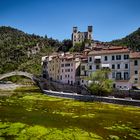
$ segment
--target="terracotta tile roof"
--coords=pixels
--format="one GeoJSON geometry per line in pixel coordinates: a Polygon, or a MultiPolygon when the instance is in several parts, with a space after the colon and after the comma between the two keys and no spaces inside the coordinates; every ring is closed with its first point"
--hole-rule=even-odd
{"type": "Polygon", "coordinates": [[[114,47],[109,47],[111,48],[105,48],[99,51],[95,51],[97,50],[89,52],[88,56],[89,55],[93,55],[106,54],[111,54],[124,53],[128,53],[131,51],[127,48],[117,47],[112,48],[114,47]]]}
{"type": "Polygon", "coordinates": [[[140,52],[130,52],[130,58],[133,58],[131,59],[136,58],[140,58],[140,52]]]}
{"type": "Polygon", "coordinates": [[[92,50],[89,49],[84,49],[83,52],[87,52],[86,51],[88,52],[92,50]]]}
{"type": "Polygon", "coordinates": [[[112,46],[108,47],[104,47],[103,49],[108,50],[116,50],[127,49],[127,47],[123,46],[112,46]]]}
{"type": "Polygon", "coordinates": [[[88,59],[82,59],[83,64],[84,63],[88,63],[88,59]]]}

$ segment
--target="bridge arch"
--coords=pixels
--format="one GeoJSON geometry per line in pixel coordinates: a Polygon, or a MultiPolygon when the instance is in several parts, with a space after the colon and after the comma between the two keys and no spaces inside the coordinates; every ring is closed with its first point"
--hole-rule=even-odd
{"type": "Polygon", "coordinates": [[[24,76],[30,79],[34,82],[34,75],[30,73],[21,71],[15,71],[7,73],[3,74],[0,74],[0,80],[4,79],[5,78],[6,78],[17,75],[20,76],[24,76]]]}

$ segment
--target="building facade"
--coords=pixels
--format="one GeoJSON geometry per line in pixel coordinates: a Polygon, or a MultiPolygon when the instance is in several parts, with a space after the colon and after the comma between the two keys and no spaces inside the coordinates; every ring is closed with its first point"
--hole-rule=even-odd
{"type": "Polygon", "coordinates": [[[67,56],[60,57],[61,62],[60,69],[60,82],[62,83],[71,84],[73,84],[71,85],[76,84],[76,76],[78,72],[78,68],[80,64],[80,58],[76,58],[75,56],[71,55],[67,56]]]}
{"type": "Polygon", "coordinates": [[[88,85],[88,59],[86,58],[81,60],[80,69],[80,85],[88,85]]]}
{"type": "Polygon", "coordinates": [[[131,82],[133,87],[140,87],[140,52],[131,52],[130,55],[130,78],[131,76],[130,82],[131,82]]]}
{"type": "Polygon", "coordinates": [[[46,56],[42,58],[43,77],[46,78],[63,83],[64,84],[79,85],[86,85],[90,84],[88,79],[94,71],[95,72],[101,69],[108,69],[110,70],[110,74],[108,75],[109,79],[113,79],[113,87],[120,90],[128,90],[132,88],[133,87],[139,87],[140,89],[140,52],[133,52],[127,48],[126,47],[116,46],[111,46],[107,47],[97,47],[93,50],[85,49],[82,54],[77,53],[73,54],[69,53],[61,53],[53,54],[49,56],[46,56]]]}
{"type": "Polygon", "coordinates": [[[73,27],[72,39],[73,45],[74,47],[76,43],[81,43],[85,41],[86,40],[87,40],[91,41],[92,39],[92,33],[93,31],[92,26],[88,26],[87,32],[82,32],[78,31],[78,27],[73,27]]]}
{"type": "Polygon", "coordinates": [[[131,72],[130,64],[130,60],[129,56],[130,54],[130,50],[128,48],[122,47],[108,47],[110,48],[105,48],[99,51],[93,51],[88,54],[88,66],[89,68],[88,73],[89,77],[91,73],[96,71],[97,70],[107,68],[111,70],[110,75],[109,73],[109,78],[113,80],[114,82],[114,88],[120,89],[124,90],[129,89],[132,87],[132,83],[130,82],[131,76],[130,70],[131,72]]]}
{"type": "Polygon", "coordinates": [[[44,76],[46,74],[48,75],[48,79],[55,81],[56,81],[66,84],[76,84],[77,80],[76,82],[77,75],[79,75],[80,69],[79,70],[80,64],[80,56],[78,56],[74,54],[66,53],[67,54],[62,53],[60,54],[48,56],[47,55],[44,60],[44,56],[43,58],[44,62],[43,69],[44,76]]]}

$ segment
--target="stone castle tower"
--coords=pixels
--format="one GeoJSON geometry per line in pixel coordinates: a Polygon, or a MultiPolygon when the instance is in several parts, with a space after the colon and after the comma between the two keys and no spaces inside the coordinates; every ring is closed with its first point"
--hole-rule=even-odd
{"type": "Polygon", "coordinates": [[[86,40],[87,40],[91,41],[92,39],[92,33],[93,31],[92,26],[88,26],[87,32],[82,32],[78,31],[78,27],[73,27],[72,39],[73,45],[74,47],[75,43],[80,43],[86,40]]]}

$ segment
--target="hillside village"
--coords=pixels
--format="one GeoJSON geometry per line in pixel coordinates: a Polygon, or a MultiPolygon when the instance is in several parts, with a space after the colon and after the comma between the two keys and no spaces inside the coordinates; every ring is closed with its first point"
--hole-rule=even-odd
{"type": "Polygon", "coordinates": [[[77,27],[73,27],[72,38],[71,38],[73,45],[73,47],[76,47],[76,44],[84,42],[85,46],[83,52],[65,52],[67,53],[61,52],[56,52],[46,56],[44,56],[43,55],[41,64],[42,66],[42,74],[44,78],[64,84],[77,85],[81,85],[88,86],[89,82],[91,81],[87,78],[90,77],[92,73],[98,71],[96,70],[106,69],[110,70],[109,76],[108,74],[109,79],[113,80],[113,88],[115,88],[121,90],[127,90],[131,89],[135,87],[139,88],[140,86],[140,52],[132,50],[127,47],[123,46],[118,46],[100,42],[94,40],[93,35],[92,36],[93,32],[92,26],[88,26],[87,32],[80,32],[77,27]]]}

